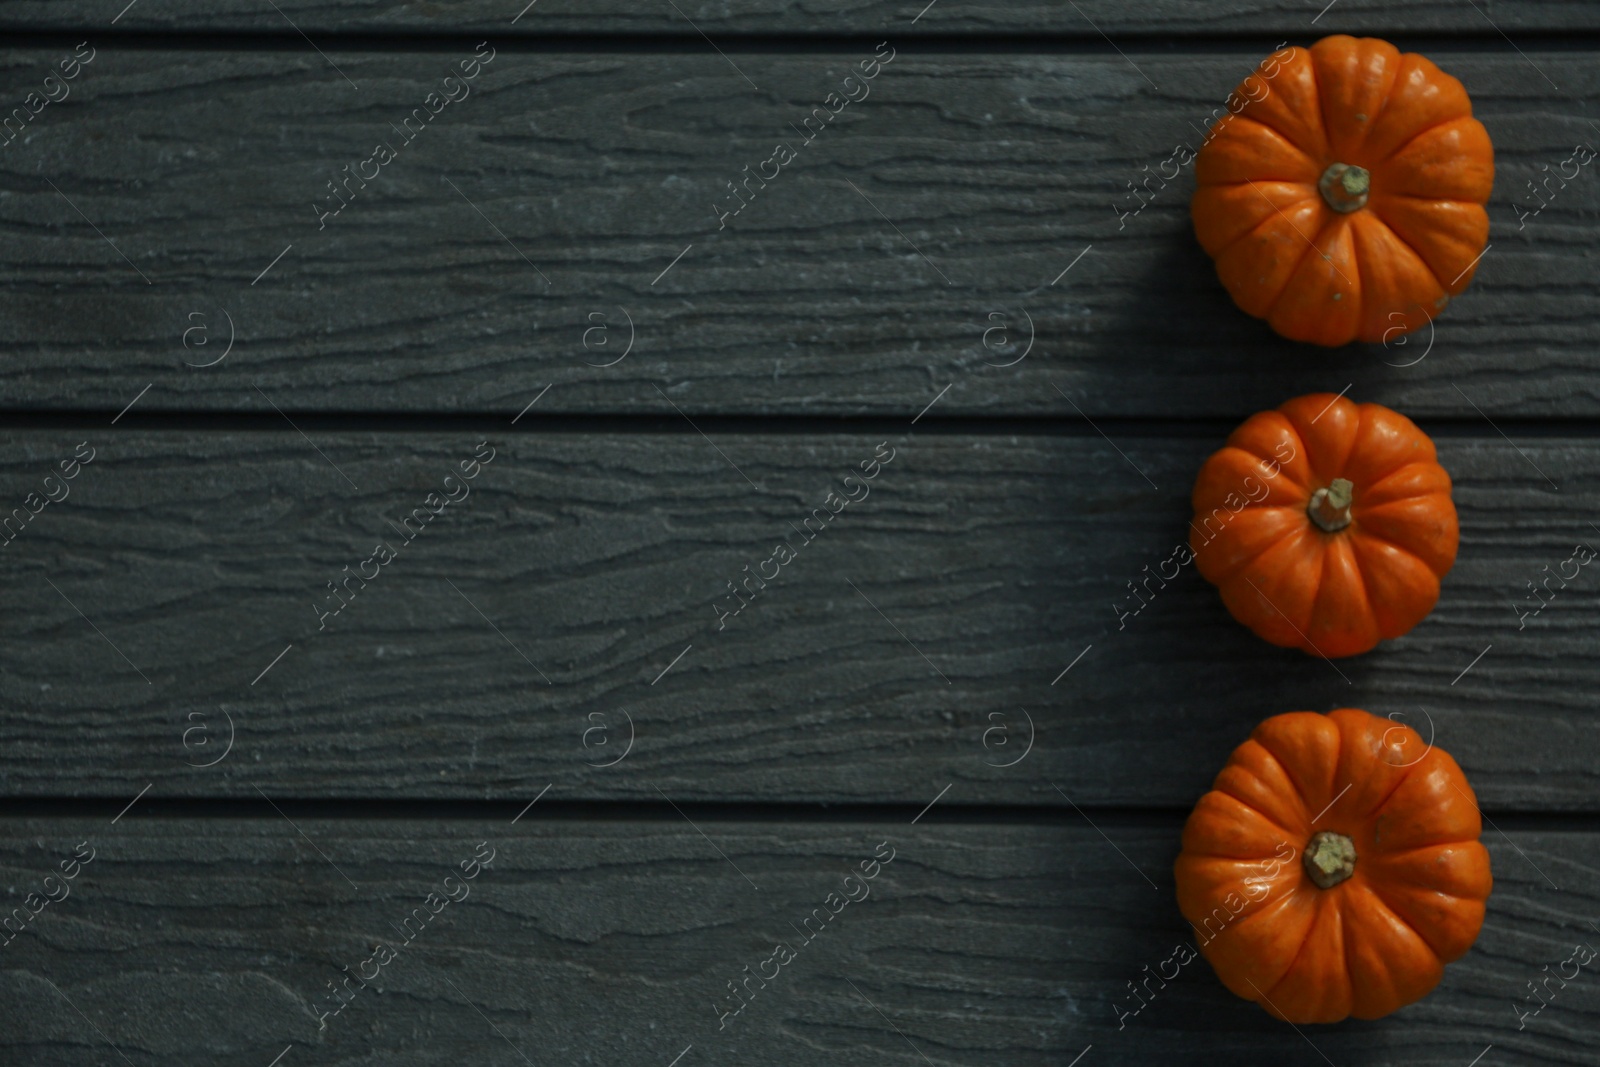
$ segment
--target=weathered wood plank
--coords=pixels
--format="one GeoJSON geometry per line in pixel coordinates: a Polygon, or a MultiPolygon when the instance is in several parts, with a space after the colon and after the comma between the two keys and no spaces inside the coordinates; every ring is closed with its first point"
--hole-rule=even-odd
{"type": "Polygon", "coordinates": [[[225,1062],[345,1065],[468,1062],[507,1067],[528,1062],[668,1063],[692,1046],[680,1064],[771,1061],[802,1066],[865,1058],[890,1064],[1066,1064],[1092,1043],[1092,1063],[1279,1064],[1329,1061],[1387,1067],[1460,1067],[1493,1043],[1496,1064],[1588,1064],[1600,1006],[1593,974],[1585,970],[1518,1031],[1527,985],[1597,938],[1590,922],[1600,908],[1600,836],[1575,831],[1488,835],[1496,883],[1482,937],[1429,997],[1382,1021],[1293,1029],[1227,993],[1202,959],[1190,963],[1119,1029],[1119,1015],[1137,1004],[1127,988],[1195,938],[1176,911],[1170,874],[1179,823],[1099,822],[1122,855],[1080,820],[1057,827],[922,824],[701,822],[705,837],[683,822],[583,822],[333,821],[296,814],[294,827],[262,804],[262,819],[171,820],[3,820],[0,861],[14,906],[82,842],[95,851],[60,902],[48,905],[4,950],[0,995],[9,1007],[0,1042],[8,1063],[123,1063],[169,1067],[225,1062]],[[717,1004],[782,941],[799,942],[798,927],[876,853],[893,859],[849,889],[857,897],[805,944],[720,1032],[717,1004]],[[347,969],[367,979],[337,1015],[325,997],[347,969]],[[438,916],[396,929],[431,892],[441,894],[438,916]],[[467,882],[459,864],[492,852],[492,863],[467,882]],[[381,942],[397,955],[381,968],[365,964],[381,942]]]}
{"type": "Polygon", "coordinates": [[[466,486],[444,481],[482,440],[465,434],[294,433],[34,431],[6,435],[0,458],[4,502],[18,504],[82,440],[95,457],[0,555],[7,610],[0,618],[0,790],[17,795],[247,795],[260,774],[283,796],[528,798],[552,783],[562,797],[924,802],[952,783],[951,801],[1067,805],[1057,785],[1080,803],[1188,806],[1255,722],[1277,711],[1350,705],[1403,715],[1461,760],[1489,809],[1600,810],[1596,575],[1583,569],[1535,616],[1528,589],[1600,534],[1600,452],[1589,439],[1440,438],[1462,520],[1462,552],[1435,613],[1406,638],[1337,665],[1263,644],[1229,619],[1211,587],[1186,567],[1140,611],[1128,584],[1158,570],[1187,531],[1190,480],[1216,439],[832,434],[828,435],[489,433],[494,459],[466,486]],[[407,543],[394,524],[444,491],[470,493],[407,543]],[[728,583],[775,569],[780,573],[738,614],[728,583]],[[824,524],[829,492],[868,494],[824,524]],[[875,480],[843,485],[889,439],[875,480]],[[784,538],[796,558],[767,565],[784,538]]]}
{"type": "MultiPolygon", "coordinates": [[[[0,387],[10,408],[121,408],[149,385],[144,408],[268,411],[254,384],[287,409],[517,412],[546,384],[545,410],[671,413],[662,391],[686,413],[915,413],[949,385],[936,412],[1237,417],[1315,386],[1354,391],[1417,415],[1477,416],[1465,394],[1494,416],[1600,415],[1595,346],[1600,182],[1588,167],[1518,231],[1528,180],[1557,169],[1593,132],[1582,116],[1600,88],[1592,54],[1438,52],[1433,57],[1465,80],[1496,143],[1499,164],[1491,248],[1470,291],[1438,319],[1436,337],[1335,352],[1292,347],[1234,309],[1189,230],[1187,169],[1162,190],[1160,172],[1180,142],[1192,146],[1252,58],[1131,52],[1129,57],[919,54],[908,45],[808,147],[798,126],[870,54],[733,56],[761,88],[757,92],[717,55],[497,53],[462,99],[407,145],[394,129],[467,53],[168,52],[101,48],[62,104],[48,106],[0,156],[0,236],[11,250],[0,270],[0,387]],[[737,217],[728,183],[768,159],[781,139],[797,154],[737,217]],[[327,184],[356,165],[378,174],[364,190],[353,178],[341,214],[327,184]],[[1124,219],[1135,179],[1159,192],[1147,208],[1124,219]],[[400,149],[390,164],[364,166],[380,138],[400,149]]],[[[58,57],[48,48],[0,53],[0,84],[19,102],[58,57]]]]}
{"type": "Polygon", "coordinates": [[[921,0],[767,0],[733,3],[723,0],[677,0],[673,5],[632,3],[620,0],[503,0],[459,0],[446,4],[410,4],[394,0],[340,0],[334,3],[284,2],[279,13],[241,0],[206,3],[188,0],[135,5],[109,26],[113,13],[97,5],[46,0],[6,0],[0,7],[0,28],[15,30],[86,30],[105,36],[119,30],[190,32],[211,30],[282,33],[294,27],[314,33],[484,33],[504,37],[568,33],[674,34],[806,34],[891,33],[903,37],[952,33],[1059,34],[1202,35],[1284,33],[1307,35],[1341,32],[1369,35],[1421,31],[1482,35],[1503,31],[1593,30],[1600,27],[1594,6],[1573,0],[1521,0],[1512,4],[1482,4],[1480,9],[1434,0],[1389,5],[1376,0],[1342,0],[1319,12],[1323,4],[1287,5],[1264,0],[1164,0],[1139,6],[1089,0],[1075,6],[1038,0],[989,0],[956,4],[921,0]]]}

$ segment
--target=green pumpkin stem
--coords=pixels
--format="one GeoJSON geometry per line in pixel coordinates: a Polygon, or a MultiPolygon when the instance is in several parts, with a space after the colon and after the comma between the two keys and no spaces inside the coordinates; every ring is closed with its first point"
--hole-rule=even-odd
{"type": "Polygon", "coordinates": [[[1370,172],[1361,167],[1342,163],[1333,163],[1325,171],[1319,182],[1319,189],[1328,206],[1338,213],[1349,213],[1364,207],[1368,201],[1370,190],[1370,172]]]}
{"type": "Polygon", "coordinates": [[[1308,515],[1321,530],[1331,533],[1342,529],[1351,523],[1351,505],[1353,501],[1353,483],[1343,478],[1334,478],[1328,487],[1319,489],[1313,494],[1307,509],[1308,515]]]}
{"type": "Polygon", "coordinates": [[[1305,849],[1303,856],[1303,863],[1309,877],[1320,889],[1329,889],[1353,876],[1356,860],[1356,853],[1353,842],[1347,835],[1329,831],[1321,831],[1312,836],[1305,849]]]}

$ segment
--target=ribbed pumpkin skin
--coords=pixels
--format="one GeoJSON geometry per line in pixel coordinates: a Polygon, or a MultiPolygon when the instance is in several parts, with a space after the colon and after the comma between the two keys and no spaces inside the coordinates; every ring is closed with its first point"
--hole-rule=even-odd
{"type": "Polygon", "coordinates": [[[1179,907],[1199,938],[1200,949],[1228,990],[1297,1025],[1381,1017],[1423,997],[1439,983],[1445,965],[1465,954],[1479,934],[1493,880],[1474,794],[1452,757],[1426,743],[1410,728],[1356,709],[1339,709],[1327,715],[1299,711],[1268,718],[1237,750],[1188,818],[1175,868],[1179,907]],[[1347,834],[1356,848],[1354,875],[1331,888],[1319,888],[1305,871],[1300,855],[1318,830],[1347,834]]]}
{"type": "Polygon", "coordinates": [[[1311,394],[1251,417],[1230,435],[1226,446],[1206,460],[1194,486],[1190,543],[1199,572],[1216,587],[1234,617],[1268,642],[1331,658],[1356,655],[1409,631],[1431,611],[1457,552],[1459,532],[1448,473],[1437,463],[1433,442],[1406,417],[1377,404],[1357,404],[1330,394],[1311,394]],[[1350,525],[1332,534],[1321,530],[1306,512],[1314,493],[1339,477],[1354,484],[1350,525]]]}
{"type": "Polygon", "coordinates": [[[1403,54],[1382,40],[1340,35],[1269,57],[1236,91],[1235,100],[1247,101],[1232,118],[1221,117],[1195,159],[1197,189],[1190,208],[1198,240],[1215,262],[1220,279],[1240,308],[1290,339],[1328,346],[1387,341],[1426,324],[1469,285],[1488,236],[1487,204],[1493,185],[1493,147],[1460,82],[1418,54],[1403,54]],[[1357,166],[1370,172],[1371,191],[1366,206],[1345,214],[1332,209],[1317,185],[1334,162],[1357,166]]]}

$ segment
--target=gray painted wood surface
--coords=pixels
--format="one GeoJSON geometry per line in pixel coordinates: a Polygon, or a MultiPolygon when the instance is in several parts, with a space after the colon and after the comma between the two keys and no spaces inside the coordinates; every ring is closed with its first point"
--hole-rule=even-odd
{"type": "Polygon", "coordinates": [[[0,885],[14,910],[82,840],[97,858],[0,953],[0,1062],[34,1065],[700,1063],[1552,1065],[1592,1063],[1599,1000],[1587,972],[1519,1030],[1528,985],[1600,935],[1596,591],[1587,570],[1526,620],[1527,588],[1600,534],[1595,259],[1600,187],[1587,170],[1519,230],[1527,182],[1594,137],[1596,6],[1578,3],[982,2],[884,0],[268,4],[0,2],[0,109],[15,108],[84,37],[96,59],[0,153],[0,518],[86,441],[96,457],[0,554],[0,885]],[[1226,993],[1198,960],[1121,1030],[1128,988],[1186,937],[1169,876],[1184,812],[1256,721],[1280,710],[1341,704],[1402,716],[1460,759],[1485,807],[1496,885],[1483,935],[1432,996],[1386,1020],[1293,1031],[1226,993]],[[1350,31],[1398,36],[1464,79],[1498,151],[1491,247],[1472,286],[1426,338],[1333,352],[1289,345],[1232,309],[1188,227],[1186,171],[1119,226],[1127,192],[1199,131],[1271,42],[1350,31]],[[1438,609],[1411,636],[1338,665],[1265,646],[1229,620],[1210,587],[1188,569],[1135,616],[1127,587],[1183,538],[1194,470],[1238,418],[1303,392],[1344,389],[1425,419],[1456,482],[1463,548],[1438,609]],[[722,1032],[713,1003],[884,840],[898,852],[863,901],[722,1032]],[[479,79],[321,230],[311,204],[487,36],[500,48],[479,79]],[[497,859],[351,1006],[318,1030],[318,998],[487,839],[497,859]],[[724,230],[711,205],[886,38],[895,61],[724,230]],[[498,450],[470,488],[320,631],[314,603],[483,442],[498,450]],[[719,630],[715,602],[885,440],[896,457],[754,602],[719,630]]]}
{"type": "Polygon", "coordinates": [[[1600,455],[1590,438],[1441,436],[1440,458],[1455,479],[1463,547],[1435,612],[1410,634],[1365,656],[1334,662],[1265,645],[1229,618],[1213,588],[1188,567],[1142,609],[1130,588],[1186,538],[1191,480],[1217,438],[929,434],[910,428],[820,434],[538,433],[536,406],[514,430],[443,434],[318,432],[29,431],[6,441],[0,486],[19,503],[54,461],[87,440],[96,458],[0,555],[10,611],[0,616],[5,790],[13,794],[127,796],[154,782],[156,794],[248,796],[261,774],[292,796],[520,798],[554,782],[565,798],[854,801],[916,803],[954,782],[953,801],[1066,806],[1057,785],[1084,803],[1189,806],[1257,720],[1280,711],[1348,705],[1403,717],[1460,759],[1490,809],[1597,811],[1596,575],[1584,569],[1537,615],[1527,585],[1562,570],[1576,543],[1600,544],[1600,455]],[[486,438],[496,453],[461,499],[407,544],[394,529],[486,438]],[[879,451],[894,457],[826,527],[813,514],[844,478],[879,451]],[[737,615],[731,589],[787,538],[798,556],[737,615]],[[224,762],[199,770],[221,753],[231,723],[238,742],[224,762]],[[381,540],[398,558],[363,566],[381,540]]]}
{"type": "MultiPolygon", "coordinates": [[[[950,385],[935,412],[1235,419],[1311,388],[1342,389],[1424,416],[1591,417],[1600,412],[1595,342],[1599,178],[1584,170],[1519,231],[1519,204],[1537,204],[1525,186],[1595,135],[1583,117],[1600,84],[1591,53],[1431,52],[1466,82],[1497,146],[1492,245],[1472,286],[1425,335],[1336,351],[1289,344],[1234,308],[1190,231],[1188,169],[1159,187],[1176,145],[1192,146],[1256,56],[1131,53],[1129,57],[924,54],[906,46],[808,147],[795,129],[871,51],[747,56],[759,93],[716,54],[498,52],[466,96],[406,145],[393,130],[470,50],[375,52],[127,50],[103,44],[64,102],[49,107],[0,156],[4,360],[0,388],[8,408],[121,408],[148,385],[145,409],[270,411],[252,384],[286,410],[515,412],[548,383],[545,411],[671,414],[662,390],[686,413],[915,413],[950,385]],[[796,142],[798,157],[721,229],[719,212],[739,203],[725,185],[772,156],[777,141],[796,142]],[[383,138],[400,153],[334,217],[328,183],[368,157],[383,138]],[[1159,193],[1130,217],[1135,180],[1159,193]]],[[[0,81],[19,102],[60,51],[39,47],[0,56],[0,81]]]]}
{"type": "Polygon", "coordinates": [[[1377,1067],[1462,1067],[1492,1042],[1494,1064],[1589,1064],[1600,1011],[1600,987],[1585,970],[1519,1031],[1527,984],[1596,939],[1600,897],[1594,833],[1519,830],[1487,836],[1496,883],[1482,936],[1430,997],[1381,1022],[1291,1029],[1228,993],[1197,958],[1118,1030],[1119,1013],[1138,1005],[1128,989],[1194,937],[1176,910],[1170,872],[1181,824],[1100,817],[1097,831],[1072,814],[1056,826],[941,824],[938,807],[920,821],[812,824],[706,821],[594,822],[540,821],[537,807],[520,821],[336,821],[278,814],[260,800],[260,819],[140,819],[0,821],[0,866],[13,906],[82,841],[95,851],[64,900],[49,905],[1,952],[0,1001],[9,1007],[0,1040],[6,1062],[44,1065],[118,1062],[107,1041],[137,1067],[236,1063],[352,1065],[465,1063],[641,1063],[706,1063],[1066,1064],[1092,1043],[1084,1063],[1269,1064],[1329,1062],[1377,1067]],[[893,857],[785,968],[719,1031],[718,999],[785,940],[874,852],[893,857]],[[394,928],[443,884],[463,863],[492,850],[493,860],[406,943],[394,928]],[[359,971],[381,941],[402,950],[320,1030],[328,983],[359,971]]]}
{"type": "Polygon", "coordinates": [[[897,36],[987,33],[1024,35],[1062,34],[1092,40],[1111,52],[1097,31],[1131,35],[1213,36],[1285,33],[1309,41],[1328,33],[1380,34],[1422,31],[1499,38],[1496,31],[1558,31],[1600,28],[1595,6],[1575,0],[1519,0],[1513,4],[1479,0],[1475,6],[1432,0],[1401,5],[1374,0],[1292,3],[1269,0],[1168,0],[1134,5],[1098,0],[1067,4],[1043,0],[986,0],[979,2],[908,0],[680,0],[646,3],[627,0],[458,0],[448,3],[413,4],[390,0],[340,0],[331,4],[294,0],[265,7],[242,0],[202,3],[190,0],[135,4],[110,25],[120,6],[41,0],[7,0],[0,4],[0,28],[36,30],[79,29],[109,34],[122,30],[184,32],[215,30],[286,34],[298,29],[321,34],[369,33],[374,34],[477,33],[530,38],[549,33],[668,34],[692,37],[709,52],[696,33],[812,35],[892,33],[897,36]]]}

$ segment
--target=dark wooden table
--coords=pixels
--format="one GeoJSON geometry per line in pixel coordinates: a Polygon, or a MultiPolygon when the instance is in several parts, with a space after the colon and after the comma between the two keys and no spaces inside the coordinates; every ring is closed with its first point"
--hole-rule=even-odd
{"type": "Polygon", "coordinates": [[[1600,536],[1600,176],[1586,170],[1533,218],[1527,185],[1596,136],[1600,5],[1573,1],[1286,4],[1260,0],[895,0],[458,0],[451,2],[0,1],[0,286],[0,504],[5,610],[0,616],[0,864],[13,926],[0,953],[0,1062],[19,1065],[1030,1064],[1592,1065],[1600,1055],[1600,977],[1586,969],[1537,1015],[1518,1019],[1531,983],[1600,935],[1600,576],[1586,570],[1535,616],[1519,617],[1530,584],[1600,536]],[[1482,937],[1433,995],[1385,1020],[1296,1030],[1233,997],[1196,961],[1135,1016],[1129,988],[1191,937],[1175,906],[1171,868],[1184,815],[1255,721],[1283,710],[1347,706],[1403,716],[1460,759],[1482,802],[1496,883],[1482,937]],[[1336,31],[1384,36],[1463,79],[1498,154],[1491,245],[1474,284],[1425,337],[1329,352],[1286,343],[1233,308],[1191,234],[1186,169],[1135,214],[1129,191],[1200,133],[1260,55],[1336,31]],[[1303,392],[1343,392],[1417,417],[1455,480],[1463,547],[1436,612],[1407,637],[1337,665],[1264,645],[1236,625],[1192,567],[1132,617],[1126,587],[1184,538],[1193,472],[1240,418],[1303,392]],[[865,864],[865,899],[833,903],[865,864]]]}

